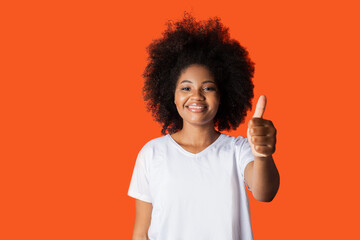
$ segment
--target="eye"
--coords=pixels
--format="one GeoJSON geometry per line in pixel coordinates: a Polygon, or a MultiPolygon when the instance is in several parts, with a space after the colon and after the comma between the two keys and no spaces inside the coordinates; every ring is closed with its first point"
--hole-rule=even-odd
{"type": "Polygon", "coordinates": [[[216,89],[212,87],[205,87],[204,90],[207,91],[214,91],[216,89]]]}
{"type": "Polygon", "coordinates": [[[184,87],[182,88],[181,89],[181,90],[186,91],[190,90],[190,88],[188,87],[184,87]]]}

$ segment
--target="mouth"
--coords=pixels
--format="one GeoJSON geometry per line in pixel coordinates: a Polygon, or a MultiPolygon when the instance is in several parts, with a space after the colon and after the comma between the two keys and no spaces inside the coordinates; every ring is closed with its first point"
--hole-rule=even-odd
{"type": "Polygon", "coordinates": [[[205,106],[186,106],[186,107],[189,111],[194,113],[198,113],[206,111],[207,107],[205,106]]]}

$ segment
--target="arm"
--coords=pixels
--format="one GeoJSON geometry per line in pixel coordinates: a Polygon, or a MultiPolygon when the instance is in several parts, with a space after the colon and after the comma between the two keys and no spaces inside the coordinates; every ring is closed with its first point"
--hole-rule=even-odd
{"type": "Polygon", "coordinates": [[[255,160],[251,162],[246,166],[245,171],[245,181],[251,190],[255,199],[259,201],[265,202],[269,202],[273,200],[273,199],[277,193],[279,186],[280,182],[280,178],[279,173],[273,160],[272,156],[267,157],[255,157],[255,160]]]}
{"type": "Polygon", "coordinates": [[[136,210],[135,218],[135,222],[133,232],[132,240],[147,240],[149,239],[147,234],[151,221],[152,208],[152,203],[145,202],[138,199],[135,199],[135,212],[136,210]]]}
{"type": "Polygon", "coordinates": [[[269,202],[274,198],[278,190],[279,186],[280,177],[272,156],[275,151],[276,139],[276,133],[277,131],[273,124],[270,120],[263,119],[263,115],[266,107],[266,98],[263,94],[259,99],[252,119],[249,121],[247,133],[249,143],[254,157],[254,161],[249,163],[244,170],[244,175],[245,181],[252,191],[254,198],[258,200],[258,201],[269,202]]]}

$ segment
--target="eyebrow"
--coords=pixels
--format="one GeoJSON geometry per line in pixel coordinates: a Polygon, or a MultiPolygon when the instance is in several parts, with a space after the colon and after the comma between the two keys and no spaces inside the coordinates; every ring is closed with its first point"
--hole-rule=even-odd
{"type": "MultiPolygon", "coordinates": [[[[207,83],[212,83],[217,84],[215,82],[210,80],[205,80],[207,81],[203,81],[202,84],[207,83]]],[[[193,83],[189,80],[184,80],[180,82],[180,84],[183,83],[188,82],[189,83],[193,83]]]]}

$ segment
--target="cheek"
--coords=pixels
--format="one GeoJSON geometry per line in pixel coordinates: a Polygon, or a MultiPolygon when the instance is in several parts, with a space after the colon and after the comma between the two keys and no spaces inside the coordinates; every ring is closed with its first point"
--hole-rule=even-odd
{"type": "Polygon", "coordinates": [[[175,94],[175,98],[174,101],[177,106],[182,106],[184,104],[186,97],[181,95],[182,94],[175,94]]]}
{"type": "Polygon", "coordinates": [[[179,98],[178,94],[175,93],[174,96],[174,103],[177,104],[178,102],[178,98],[179,98]]]}
{"type": "Polygon", "coordinates": [[[212,105],[216,107],[218,107],[220,103],[220,98],[218,96],[214,96],[214,98],[212,100],[212,105]]]}

